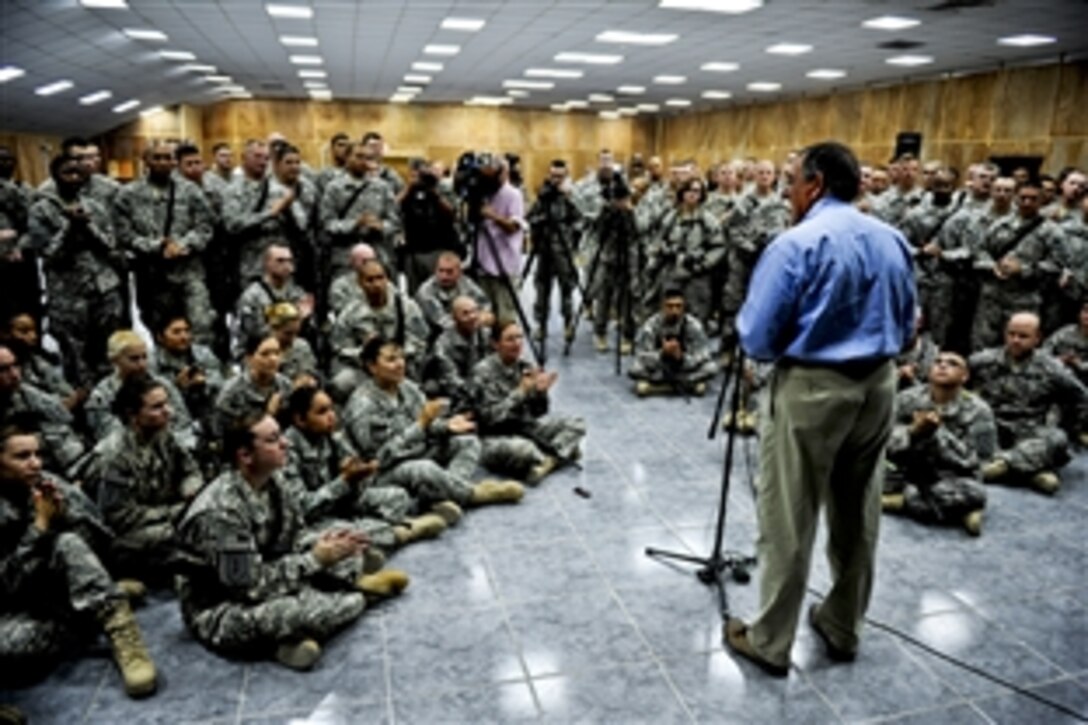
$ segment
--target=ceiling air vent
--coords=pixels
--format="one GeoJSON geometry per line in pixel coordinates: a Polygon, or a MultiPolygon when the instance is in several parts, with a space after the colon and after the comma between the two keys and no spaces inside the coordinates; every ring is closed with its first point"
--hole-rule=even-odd
{"type": "Polygon", "coordinates": [[[925,45],[923,42],[903,39],[898,39],[879,43],[876,47],[887,50],[903,51],[916,49],[925,45]]]}

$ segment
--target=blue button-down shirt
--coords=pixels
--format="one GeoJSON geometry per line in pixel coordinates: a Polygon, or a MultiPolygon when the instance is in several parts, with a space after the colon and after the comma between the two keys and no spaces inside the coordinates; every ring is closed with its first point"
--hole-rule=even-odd
{"type": "Polygon", "coordinates": [[[785,358],[812,363],[834,363],[896,356],[913,335],[916,298],[910,249],[903,235],[891,226],[859,212],[851,205],[826,196],[811,207],[801,223],[779,235],[762,255],[754,271],[737,326],[743,348],[751,358],[765,362],[785,358]]]}

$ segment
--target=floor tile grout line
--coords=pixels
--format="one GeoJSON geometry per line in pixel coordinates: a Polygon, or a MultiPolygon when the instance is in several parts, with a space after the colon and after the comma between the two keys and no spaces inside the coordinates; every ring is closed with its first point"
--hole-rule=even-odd
{"type": "Polygon", "coordinates": [[[392,661],[389,645],[389,641],[388,628],[386,622],[386,616],[384,612],[379,612],[379,626],[382,638],[383,668],[383,674],[385,685],[385,703],[388,720],[390,725],[395,725],[395,710],[393,693],[392,672],[392,661]]]}
{"type": "Polygon", "coordinates": [[[82,715],[81,722],[89,722],[89,719],[97,703],[105,684],[106,679],[109,675],[110,665],[107,665],[103,670],[100,676],[97,684],[89,702],[82,715]]]}
{"type": "Polygon", "coordinates": [[[847,721],[841,710],[827,694],[818,685],[811,677],[808,671],[798,667],[795,667],[802,680],[829,709],[839,723],[846,723],[847,721]]]}
{"type": "Polygon", "coordinates": [[[234,721],[237,725],[242,722],[243,715],[246,698],[246,691],[248,687],[252,665],[247,663],[243,665],[243,671],[242,682],[239,689],[238,700],[234,721]]]}
{"type": "Polygon", "coordinates": [[[879,725],[883,723],[893,723],[906,716],[910,716],[934,714],[957,707],[970,705],[970,701],[962,697],[955,701],[941,705],[920,707],[908,710],[899,711],[868,718],[864,718],[850,722],[857,725],[879,725]]]}

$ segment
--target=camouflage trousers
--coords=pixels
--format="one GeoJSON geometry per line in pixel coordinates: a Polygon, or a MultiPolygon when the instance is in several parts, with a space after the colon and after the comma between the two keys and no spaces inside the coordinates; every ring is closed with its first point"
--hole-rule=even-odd
{"type": "Polygon", "coordinates": [[[71,369],[76,379],[69,381],[76,385],[92,385],[111,371],[106,352],[106,341],[113,332],[126,326],[126,313],[121,291],[117,289],[88,298],[71,292],[72,290],[50,285],[47,304],[48,332],[57,340],[66,362],[66,369],[71,369]]]}
{"type": "Polygon", "coordinates": [[[334,528],[352,528],[365,534],[374,545],[384,550],[389,550],[395,547],[396,543],[393,526],[405,520],[411,512],[414,503],[411,496],[402,487],[388,486],[368,486],[353,500],[346,506],[337,508],[333,517],[320,522],[312,530],[319,532],[334,528]]]}
{"type": "Polygon", "coordinates": [[[639,296],[634,288],[640,278],[636,270],[629,270],[625,273],[617,262],[602,260],[592,283],[591,295],[594,307],[594,315],[593,326],[595,335],[604,336],[607,332],[610,317],[614,311],[622,326],[623,339],[633,340],[636,332],[635,316],[639,309],[639,296]]]}
{"type": "Polygon", "coordinates": [[[279,644],[308,637],[322,642],[362,615],[366,605],[365,596],[360,592],[338,591],[324,591],[305,585],[300,591],[272,598],[256,604],[225,602],[193,614],[187,622],[194,637],[213,650],[230,655],[254,655],[265,654],[279,644]]]}
{"type": "Polygon", "coordinates": [[[571,259],[561,250],[542,249],[537,252],[536,267],[534,278],[535,295],[534,306],[534,319],[541,328],[545,330],[550,316],[550,302],[553,285],[558,284],[560,296],[560,311],[565,324],[572,323],[574,315],[572,296],[577,284],[577,272],[574,268],[571,259]]]}
{"type": "Polygon", "coordinates": [[[542,462],[547,455],[555,457],[562,461],[576,460],[579,456],[579,447],[586,433],[586,427],[582,418],[547,415],[530,422],[519,424],[518,432],[481,437],[482,450],[480,458],[481,465],[497,473],[521,478],[533,467],[542,462]]]}
{"type": "Polygon", "coordinates": [[[628,371],[628,376],[635,380],[642,380],[657,384],[673,384],[688,385],[711,380],[718,372],[718,366],[710,359],[701,365],[693,366],[686,366],[681,369],[671,369],[659,360],[645,361],[640,358],[636,357],[628,371]]]}
{"type": "Polygon", "coordinates": [[[480,458],[481,446],[479,438],[472,435],[451,436],[447,441],[430,445],[421,456],[399,462],[389,469],[380,471],[374,483],[380,487],[398,487],[404,490],[425,508],[440,501],[451,500],[459,504],[467,504],[472,498],[472,486],[470,482],[480,458]]]}
{"type": "Polygon", "coordinates": [[[884,493],[902,493],[904,497],[904,512],[914,519],[927,523],[944,523],[959,525],[966,514],[985,507],[987,496],[984,485],[979,481],[965,477],[950,476],[942,477],[930,484],[916,485],[889,473],[885,480],[884,493]]]}
{"type": "Polygon", "coordinates": [[[175,550],[175,526],[169,521],[161,521],[131,529],[123,533],[119,532],[112,542],[111,551],[111,568],[118,577],[130,577],[140,579],[160,580],[164,577],[169,577],[175,550]]]}
{"type": "Polygon", "coordinates": [[[998,438],[1000,449],[994,458],[1006,461],[1012,474],[1018,478],[1026,478],[1043,471],[1055,471],[1068,462],[1070,458],[1068,437],[1062,429],[1055,426],[1033,424],[1030,420],[1015,425],[998,420],[998,438]]]}
{"type": "Polygon", "coordinates": [[[983,282],[971,334],[972,351],[1001,345],[1004,338],[1005,325],[1012,314],[1018,312],[1039,312],[1040,302],[1037,294],[1006,294],[991,283],[983,282]]]}

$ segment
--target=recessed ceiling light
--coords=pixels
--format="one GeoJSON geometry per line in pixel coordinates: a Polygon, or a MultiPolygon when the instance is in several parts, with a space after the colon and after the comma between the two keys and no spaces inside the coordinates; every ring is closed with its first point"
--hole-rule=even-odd
{"type": "Polygon", "coordinates": [[[178,67],[177,70],[183,72],[217,73],[217,69],[216,66],[205,64],[185,64],[178,67]]]}
{"type": "Polygon", "coordinates": [[[642,86],[630,85],[626,85],[617,87],[617,92],[626,95],[637,95],[645,93],[646,88],[642,86]]]}
{"type": "Polygon", "coordinates": [[[280,18],[308,19],[313,17],[313,9],[307,6],[274,4],[266,4],[266,10],[269,15],[280,18]]]}
{"type": "Polygon", "coordinates": [[[607,120],[618,120],[620,117],[619,113],[615,111],[604,110],[599,112],[598,115],[601,118],[607,120]]]}
{"type": "Polygon", "coordinates": [[[887,58],[885,62],[888,64],[900,66],[918,66],[928,64],[934,62],[933,56],[919,55],[909,55],[904,55],[887,58]]]}
{"type": "Polygon", "coordinates": [[[848,74],[844,70],[836,69],[815,69],[806,73],[806,76],[813,79],[828,80],[839,79],[844,77],[848,74]]]}
{"type": "Polygon", "coordinates": [[[717,72],[732,72],[737,71],[740,67],[738,63],[732,62],[708,62],[700,66],[700,69],[704,71],[717,72]]]}
{"type": "Polygon", "coordinates": [[[126,0],[80,0],[80,4],[86,8],[101,9],[127,9],[127,4],[126,0]]]}
{"type": "Polygon", "coordinates": [[[210,82],[217,83],[232,83],[233,81],[232,77],[227,75],[209,75],[205,76],[205,80],[210,82]]]}
{"type": "Polygon", "coordinates": [[[530,95],[529,91],[518,89],[510,89],[506,91],[507,95],[514,98],[522,98],[529,97],[530,95]]]}
{"type": "Polygon", "coordinates": [[[422,92],[423,88],[416,86],[398,86],[395,93],[402,94],[417,94],[422,92]]]}
{"type": "Polygon", "coordinates": [[[645,104],[638,104],[636,107],[639,111],[644,112],[656,112],[660,110],[660,105],[651,103],[647,103],[645,104]]]}
{"type": "Polygon", "coordinates": [[[539,90],[548,90],[555,87],[555,83],[551,81],[539,81],[514,79],[512,80],[504,80],[502,84],[504,88],[515,88],[539,90]]]}
{"type": "Polygon", "coordinates": [[[623,55],[616,55],[600,54],[577,52],[562,52],[553,57],[556,62],[582,63],[586,64],[603,65],[611,65],[620,63],[623,59],[623,55]]]}
{"type": "Polygon", "coordinates": [[[666,9],[690,10],[736,14],[745,13],[762,7],[764,0],[660,0],[659,7],[666,9]]]}
{"type": "Polygon", "coordinates": [[[771,82],[756,81],[747,84],[747,89],[756,92],[774,92],[782,89],[781,83],[771,82]]]}
{"type": "Polygon", "coordinates": [[[585,100],[575,99],[577,100],[569,100],[564,104],[570,108],[577,108],[581,109],[588,108],[589,102],[585,100]]]}
{"type": "Polygon", "coordinates": [[[160,105],[151,107],[140,112],[140,117],[146,117],[158,114],[164,111],[163,107],[160,105]]]}
{"type": "Polygon", "coordinates": [[[73,82],[69,80],[60,80],[34,89],[36,94],[42,96],[50,96],[67,90],[73,87],[73,82]]]}
{"type": "Polygon", "coordinates": [[[486,21],[481,19],[459,18],[450,17],[444,19],[441,23],[440,28],[448,30],[455,30],[473,32],[478,31],[484,27],[486,21]]]}
{"type": "Polygon", "coordinates": [[[327,78],[327,72],[323,70],[309,69],[303,69],[298,71],[298,76],[301,78],[327,78]]]}
{"type": "Polygon", "coordinates": [[[598,34],[594,39],[598,42],[649,45],[664,45],[673,42],[679,38],[678,34],[662,33],[643,33],[613,30],[608,30],[598,34]]]}
{"type": "Polygon", "coordinates": [[[691,105],[691,101],[686,99],[669,99],[665,101],[665,106],[676,107],[686,107],[691,105]]]}
{"type": "Polygon", "coordinates": [[[427,55],[452,56],[458,54],[460,51],[460,46],[456,45],[435,44],[425,45],[422,52],[427,55]]]}
{"type": "Polygon", "coordinates": [[[288,57],[292,64],[301,65],[323,65],[323,59],[321,56],[311,55],[292,55],[288,57]]]}
{"type": "Polygon", "coordinates": [[[0,68],[0,83],[4,83],[23,76],[25,73],[24,69],[15,66],[7,65],[0,68]]]}
{"type": "Polygon", "coordinates": [[[911,28],[921,24],[921,21],[911,18],[896,16],[880,16],[862,22],[862,26],[867,28],[891,31],[901,30],[911,28]]]}
{"type": "Polygon", "coordinates": [[[328,89],[327,83],[320,81],[304,81],[303,84],[304,88],[316,90],[324,89],[328,89]]]}
{"type": "Polygon", "coordinates": [[[767,47],[765,50],[768,53],[782,55],[799,55],[810,52],[814,47],[810,45],[794,43],[779,43],[767,47]]]}
{"type": "Polygon", "coordinates": [[[122,32],[130,38],[138,40],[157,41],[168,41],[167,34],[157,30],[126,28],[122,32]]]}
{"type": "Polygon", "coordinates": [[[441,72],[445,66],[441,63],[435,62],[413,62],[411,66],[412,70],[428,72],[441,72]]]}
{"type": "Polygon", "coordinates": [[[1029,47],[1054,43],[1057,42],[1057,38],[1051,36],[1047,36],[1031,34],[1022,34],[1020,35],[1010,36],[999,38],[997,42],[1002,45],[1018,47],[1029,47]]]}
{"type": "Polygon", "coordinates": [[[584,72],[580,70],[568,69],[529,68],[525,71],[524,75],[528,77],[539,77],[569,79],[576,79],[584,77],[584,72]]]}
{"type": "Polygon", "coordinates": [[[315,47],[319,44],[317,38],[308,36],[297,36],[285,35],[279,37],[280,43],[286,46],[303,47],[315,47]]]}
{"type": "Polygon", "coordinates": [[[116,113],[124,113],[135,108],[140,105],[140,100],[132,99],[113,107],[112,111],[116,113]]]}
{"type": "Polygon", "coordinates": [[[406,83],[419,84],[428,84],[432,81],[432,77],[428,75],[411,74],[407,74],[402,78],[406,83]]]}
{"type": "Polygon", "coordinates": [[[702,98],[712,100],[723,100],[731,98],[732,94],[728,91],[714,90],[706,90],[701,95],[702,98]]]}
{"type": "Polygon", "coordinates": [[[112,97],[112,92],[107,90],[104,90],[86,95],[79,99],[79,103],[82,105],[92,105],[108,99],[112,97]]]}
{"type": "Polygon", "coordinates": [[[674,75],[659,75],[652,78],[654,84],[677,85],[686,83],[688,79],[684,76],[674,75]]]}
{"type": "Polygon", "coordinates": [[[159,52],[159,56],[166,60],[187,61],[191,61],[196,60],[196,56],[191,52],[185,51],[163,50],[159,52]]]}
{"type": "Polygon", "coordinates": [[[614,100],[614,96],[607,94],[594,93],[589,95],[588,98],[589,101],[595,103],[612,103],[614,100]]]}

